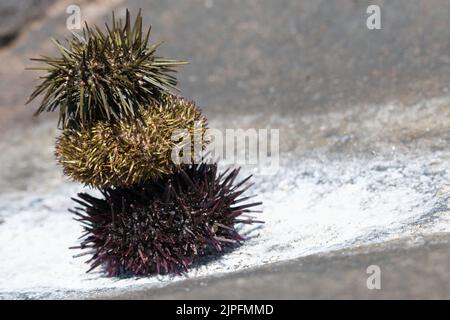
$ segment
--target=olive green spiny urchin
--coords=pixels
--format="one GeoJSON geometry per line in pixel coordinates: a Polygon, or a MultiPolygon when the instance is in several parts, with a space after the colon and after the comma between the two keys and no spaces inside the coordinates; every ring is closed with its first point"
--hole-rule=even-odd
{"type": "Polygon", "coordinates": [[[162,97],[161,102],[150,102],[150,106],[141,110],[140,117],[123,119],[116,122],[99,121],[91,126],[78,129],[68,129],[63,131],[61,136],[57,139],[55,152],[58,162],[62,165],[65,174],[75,180],[90,186],[101,188],[113,186],[125,187],[161,177],[172,172],[176,166],[171,157],[174,148],[183,149],[187,143],[191,143],[191,160],[197,155],[193,152],[194,142],[201,146],[199,151],[205,147],[203,136],[206,130],[206,120],[194,103],[174,95],[167,95],[162,97]],[[181,132],[181,135],[174,139],[176,132],[181,132]]]}
{"type": "Polygon", "coordinates": [[[143,35],[141,11],[140,10],[133,25],[130,20],[130,15],[127,9],[125,23],[120,20],[116,20],[113,12],[112,25],[105,24],[107,30],[103,31],[95,25],[91,28],[86,24],[82,36],[75,35],[64,45],[57,40],[53,41],[62,56],[53,58],[44,56],[40,59],[31,59],[48,64],[48,66],[28,69],[42,70],[47,72],[41,84],[36,87],[28,102],[42,95],[42,100],[36,114],[46,111],[53,111],[59,108],[59,123],[63,129],[70,128],[78,128],[82,125],[88,125],[97,120],[118,120],[125,116],[137,116],[136,112],[141,108],[148,106],[149,100],[159,100],[162,94],[170,92],[177,84],[176,78],[172,74],[176,70],[173,68],[185,62],[161,58],[154,55],[159,44],[149,45],[150,28],[143,35]]]}

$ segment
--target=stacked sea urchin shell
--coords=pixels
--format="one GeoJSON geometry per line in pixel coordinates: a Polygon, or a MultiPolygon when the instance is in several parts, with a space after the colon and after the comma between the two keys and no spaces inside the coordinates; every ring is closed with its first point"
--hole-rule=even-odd
{"type": "Polygon", "coordinates": [[[86,24],[82,36],[75,35],[64,44],[54,41],[61,55],[55,58],[44,57],[36,60],[46,63],[45,67],[36,69],[46,71],[46,75],[30,97],[30,101],[41,95],[44,96],[36,113],[59,109],[59,124],[62,132],[56,143],[56,157],[67,176],[88,186],[99,189],[102,195],[98,198],[81,192],[75,200],[78,206],[70,210],[83,225],[85,231],[80,245],[74,248],[88,249],[90,270],[101,267],[110,275],[184,272],[200,256],[213,252],[219,252],[244,240],[236,230],[236,225],[259,222],[243,215],[262,203],[246,202],[250,197],[241,196],[249,187],[249,177],[237,182],[238,168],[219,174],[215,163],[194,163],[194,152],[190,163],[176,164],[170,159],[176,143],[173,139],[174,131],[184,129],[191,138],[205,133],[206,119],[194,103],[172,93],[177,83],[173,68],[185,62],[160,58],[155,55],[158,45],[148,45],[150,30],[143,35],[141,11],[132,24],[127,10],[125,21],[115,19],[113,14],[112,23],[103,31],[95,25],[92,29],[86,24]]]}

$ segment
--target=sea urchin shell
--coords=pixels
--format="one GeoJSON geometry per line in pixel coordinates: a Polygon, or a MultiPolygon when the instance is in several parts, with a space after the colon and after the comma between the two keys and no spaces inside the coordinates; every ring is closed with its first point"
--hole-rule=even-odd
{"type": "MultiPolygon", "coordinates": [[[[171,155],[175,147],[183,150],[185,144],[194,147],[194,141],[204,145],[196,151],[200,153],[206,142],[202,140],[206,129],[206,120],[194,103],[174,95],[165,95],[161,102],[152,102],[148,108],[142,110],[139,118],[123,119],[117,122],[100,121],[89,127],[84,127],[79,130],[71,129],[64,130],[57,140],[55,153],[58,161],[62,166],[65,174],[75,180],[90,186],[101,188],[115,186],[126,187],[153,179],[159,178],[163,175],[171,173],[175,166],[172,160],[171,155]],[[178,130],[184,129],[186,137],[174,140],[172,135],[178,130]]],[[[191,161],[196,157],[195,150],[191,150],[191,161]]]]}
{"type": "Polygon", "coordinates": [[[248,203],[249,197],[241,197],[251,184],[247,183],[249,177],[235,184],[240,169],[228,170],[221,174],[217,174],[217,164],[202,164],[198,165],[183,165],[181,169],[165,179],[129,188],[109,188],[102,191],[104,198],[97,198],[84,193],[78,194],[79,199],[73,199],[82,206],[71,210],[84,225],[85,232],[81,245],[74,248],[91,249],[83,254],[94,254],[88,262],[91,266],[89,271],[99,266],[103,266],[109,275],[131,274],[176,273],[186,271],[196,258],[212,251],[219,252],[225,247],[233,245],[244,240],[237,232],[235,225],[240,223],[249,224],[260,222],[242,214],[258,211],[250,209],[261,204],[260,202],[248,203]]]}
{"type": "Polygon", "coordinates": [[[36,113],[59,109],[59,122],[63,129],[74,128],[99,120],[117,120],[125,116],[134,116],[139,108],[147,106],[149,100],[159,100],[161,94],[170,92],[176,86],[177,81],[173,74],[174,68],[185,62],[166,59],[156,56],[156,51],[160,44],[149,45],[150,28],[145,34],[143,30],[141,12],[139,12],[133,25],[127,9],[125,23],[120,19],[116,20],[113,13],[112,24],[103,31],[95,25],[91,28],[86,24],[82,36],[74,34],[72,38],[64,45],[54,39],[54,43],[60,52],[60,57],[44,57],[32,60],[43,62],[46,66],[28,69],[47,71],[42,81],[30,96],[29,102],[39,96],[44,96],[36,113]]]}

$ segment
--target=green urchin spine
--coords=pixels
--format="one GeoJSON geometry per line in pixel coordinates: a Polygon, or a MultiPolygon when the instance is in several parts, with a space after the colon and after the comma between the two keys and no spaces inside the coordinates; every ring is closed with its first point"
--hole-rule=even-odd
{"type": "Polygon", "coordinates": [[[71,128],[77,129],[82,125],[86,126],[97,120],[117,120],[123,117],[138,117],[138,109],[146,107],[151,100],[158,101],[162,94],[169,93],[175,89],[177,81],[174,75],[175,67],[187,63],[183,61],[162,58],[155,55],[160,43],[149,45],[150,27],[146,33],[143,32],[141,10],[132,26],[130,15],[127,9],[125,22],[115,19],[114,12],[111,27],[106,23],[106,32],[95,25],[91,28],[86,24],[83,30],[83,38],[74,36],[63,45],[60,41],[52,40],[60,53],[60,57],[44,57],[31,60],[44,62],[47,66],[30,69],[47,71],[43,82],[38,85],[29,98],[27,104],[39,96],[43,97],[35,114],[59,109],[59,124],[62,129],[71,128]]]}

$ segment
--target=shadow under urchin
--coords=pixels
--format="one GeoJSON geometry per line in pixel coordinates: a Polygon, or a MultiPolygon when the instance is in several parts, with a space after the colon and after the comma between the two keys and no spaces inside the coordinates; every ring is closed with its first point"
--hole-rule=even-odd
{"type": "Polygon", "coordinates": [[[103,267],[109,276],[181,273],[185,271],[199,258],[211,254],[217,254],[242,242],[244,238],[236,231],[236,225],[245,224],[262,223],[245,214],[258,211],[253,209],[262,202],[247,202],[252,196],[241,196],[252,185],[248,183],[250,176],[236,183],[239,169],[228,170],[218,174],[217,164],[204,164],[181,165],[179,170],[164,179],[124,188],[119,187],[102,189],[103,198],[97,198],[85,193],[78,193],[79,199],[73,199],[81,206],[69,211],[77,215],[76,219],[82,223],[85,231],[80,245],[72,248],[89,250],[77,256],[92,254],[91,258],[87,261],[90,265],[88,272],[98,267],[103,267]]]}

